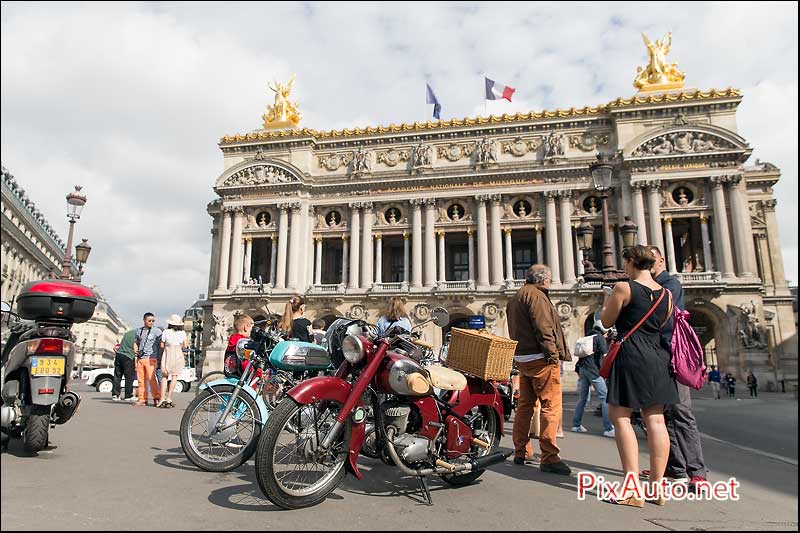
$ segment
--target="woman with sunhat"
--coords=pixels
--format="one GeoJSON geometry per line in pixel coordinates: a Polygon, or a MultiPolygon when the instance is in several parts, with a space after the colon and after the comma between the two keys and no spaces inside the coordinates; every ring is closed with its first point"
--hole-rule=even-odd
{"type": "Polygon", "coordinates": [[[185,365],[183,349],[188,349],[188,342],[181,317],[176,314],[172,314],[167,321],[167,329],[162,333],[161,346],[163,353],[161,365],[162,370],[161,395],[162,401],[156,406],[163,408],[173,408],[174,404],[171,398],[177,384],[179,375],[183,370],[185,365]],[[169,387],[167,392],[168,380],[169,387]]]}

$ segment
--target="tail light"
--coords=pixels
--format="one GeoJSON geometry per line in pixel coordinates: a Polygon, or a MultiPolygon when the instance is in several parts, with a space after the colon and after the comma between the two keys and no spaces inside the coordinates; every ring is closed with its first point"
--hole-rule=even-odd
{"type": "Polygon", "coordinates": [[[55,355],[68,355],[72,346],[72,343],[62,339],[48,338],[27,341],[27,354],[30,355],[38,354],[55,355]]]}

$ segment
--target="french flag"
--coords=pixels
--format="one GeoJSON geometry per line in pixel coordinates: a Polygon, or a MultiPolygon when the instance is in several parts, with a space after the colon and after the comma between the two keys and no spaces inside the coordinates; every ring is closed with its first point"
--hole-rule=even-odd
{"type": "Polygon", "coordinates": [[[488,78],[485,78],[485,87],[486,93],[485,98],[488,100],[496,100],[502,98],[511,102],[511,98],[516,89],[514,88],[498,84],[494,81],[488,78]]]}

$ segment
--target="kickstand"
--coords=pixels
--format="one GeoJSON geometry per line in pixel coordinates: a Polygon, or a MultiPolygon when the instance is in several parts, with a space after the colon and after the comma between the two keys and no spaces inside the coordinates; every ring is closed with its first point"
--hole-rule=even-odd
{"type": "Polygon", "coordinates": [[[431,495],[427,484],[426,477],[422,476],[418,478],[420,485],[420,490],[425,500],[426,505],[431,506],[433,505],[431,495]]]}

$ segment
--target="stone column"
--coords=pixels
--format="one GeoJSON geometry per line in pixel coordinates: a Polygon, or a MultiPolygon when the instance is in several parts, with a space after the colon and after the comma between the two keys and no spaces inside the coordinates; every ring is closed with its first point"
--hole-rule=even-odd
{"type": "Polygon", "coordinates": [[[382,253],[382,235],[378,233],[374,235],[375,245],[375,264],[374,268],[375,272],[375,283],[378,284],[382,283],[382,268],[383,264],[382,253]]]}
{"type": "Polygon", "coordinates": [[[676,260],[672,228],[672,217],[665,217],[663,221],[664,223],[664,230],[666,242],[665,244],[666,249],[662,252],[666,254],[669,272],[673,274],[677,273],[676,260]]]}
{"type": "Polygon", "coordinates": [[[542,228],[538,223],[534,227],[536,238],[536,263],[544,263],[544,252],[542,236],[542,228]]]}
{"type": "Polygon", "coordinates": [[[703,214],[699,216],[704,259],[704,267],[707,272],[714,271],[714,264],[710,244],[710,237],[708,227],[708,219],[706,215],[703,214]]]}
{"type": "Polygon", "coordinates": [[[648,245],[648,239],[642,192],[642,189],[646,187],[646,182],[643,181],[631,182],[633,210],[633,221],[637,224],[638,228],[636,239],[636,244],[643,245],[648,245]]]}
{"type": "Polygon", "coordinates": [[[372,287],[374,277],[373,268],[374,251],[373,246],[372,230],[374,219],[373,206],[371,202],[364,202],[362,205],[364,209],[363,214],[362,247],[362,255],[361,288],[368,289],[372,287]]]}
{"type": "Polygon", "coordinates": [[[477,276],[477,287],[484,288],[489,286],[489,268],[488,247],[487,216],[486,201],[489,199],[488,195],[477,195],[475,198],[477,206],[477,243],[478,253],[477,276]]]}
{"type": "Polygon", "coordinates": [[[551,270],[552,274],[552,284],[557,285],[561,285],[559,256],[558,247],[558,238],[555,199],[558,195],[558,191],[552,190],[544,192],[546,199],[546,221],[545,225],[547,241],[547,257],[546,255],[547,264],[551,270]]]}
{"type": "Polygon", "coordinates": [[[561,231],[562,263],[562,284],[569,286],[575,283],[575,279],[572,228],[571,215],[572,209],[571,200],[572,192],[568,190],[566,191],[560,191],[560,223],[561,231]]]}
{"type": "Polygon", "coordinates": [[[231,267],[229,272],[228,283],[229,288],[234,288],[241,284],[243,275],[242,250],[243,209],[238,206],[235,210],[233,218],[233,227],[231,241],[231,267]]]}
{"type": "Polygon", "coordinates": [[[348,272],[349,286],[350,289],[359,289],[360,257],[359,243],[360,233],[360,214],[359,209],[362,205],[357,202],[349,204],[351,211],[350,234],[349,274],[348,272]]]}
{"type": "Polygon", "coordinates": [[[289,214],[288,213],[291,204],[279,204],[279,222],[278,245],[276,279],[274,287],[278,289],[282,289],[286,288],[286,271],[287,263],[289,214]]]}
{"type": "Polygon", "coordinates": [[[412,199],[410,202],[412,206],[412,260],[413,262],[411,274],[412,278],[412,287],[422,287],[422,221],[421,206],[424,199],[412,199]]]}
{"type": "Polygon", "coordinates": [[[503,284],[503,258],[502,243],[501,218],[501,195],[491,195],[491,224],[490,228],[491,274],[492,285],[498,286],[503,284]]]}
{"type": "Polygon", "coordinates": [[[738,267],[738,276],[746,278],[756,277],[757,268],[755,262],[755,252],[753,240],[753,234],[748,203],[746,196],[746,185],[741,175],[733,175],[728,177],[729,196],[731,204],[731,217],[738,267]]]}
{"type": "Polygon", "coordinates": [[[315,256],[315,272],[314,285],[321,285],[322,263],[323,241],[322,237],[318,236],[314,238],[316,247],[315,256]]]}
{"type": "Polygon", "coordinates": [[[348,235],[344,233],[341,238],[343,245],[342,270],[342,278],[341,282],[342,286],[347,287],[348,283],[349,273],[349,248],[348,235]]]}
{"type": "Polygon", "coordinates": [[[611,245],[612,259],[614,265],[618,268],[619,266],[617,255],[617,225],[611,222],[608,229],[609,233],[609,241],[611,245]]]}
{"type": "Polygon", "coordinates": [[[714,221],[719,242],[716,243],[716,248],[720,259],[721,257],[720,267],[723,278],[730,278],[735,277],[732,252],[727,219],[727,212],[722,184],[726,181],[726,177],[715,176],[710,178],[712,186],[712,194],[714,214],[714,221]]]}
{"type": "Polygon", "coordinates": [[[300,269],[305,266],[301,264],[300,257],[300,252],[303,247],[303,227],[301,207],[301,203],[291,203],[291,212],[289,242],[289,263],[287,269],[287,288],[296,289],[298,288],[299,275],[300,269]]]}
{"type": "Polygon", "coordinates": [[[441,230],[437,232],[438,238],[438,281],[442,283],[446,282],[445,245],[445,232],[441,230]]]}
{"type": "Polygon", "coordinates": [[[425,287],[434,287],[436,284],[436,252],[435,231],[436,209],[436,204],[435,199],[425,199],[425,226],[424,231],[425,239],[424,264],[425,262],[424,273],[424,283],[425,287]]]}
{"type": "Polygon", "coordinates": [[[223,218],[221,232],[221,245],[220,254],[219,275],[217,287],[217,291],[227,290],[227,281],[229,270],[231,234],[231,222],[232,210],[228,206],[223,209],[223,218]]]}
{"type": "Polygon", "coordinates": [[[584,267],[583,262],[584,256],[584,252],[578,240],[577,229],[580,223],[576,222],[573,226],[574,231],[573,232],[574,245],[576,252],[576,273],[578,277],[582,277],[584,274],[584,267]]]}
{"type": "Polygon", "coordinates": [[[252,245],[253,245],[251,236],[247,236],[245,239],[245,248],[244,271],[244,279],[249,281],[251,277],[252,250],[252,245]]]}
{"type": "Polygon", "coordinates": [[[660,186],[660,180],[648,180],[648,210],[649,220],[648,233],[650,237],[650,242],[648,243],[656,246],[664,253],[665,248],[661,224],[660,203],[661,205],[660,186]]]}
{"type": "Polygon", "coordinates": [[[404,231],[403,234],[404,251],[403,274],[403,280],[406,284],[410,284],[411,281],[409,277],[410,272],[409,268],[410,266],[409,262],[410,258],[410,248],[409,237],[408,233],[404,231]]]}
{"type": "Polygon", "coordinates": [[[474,250],[473,233],[472,228],[468,228],[466,234],[467,232],[468,252],[468,279],[473,282],[475,281],[474,256],[474,250]]]}
{"type": "Polygon", "coordinates": [[[274,234],[270,237],[271,243],[270,266],[270,273],[269,284],[273,287],[275,287],[276,279],[277,249],[278,241],[278,237],[274,234]]]}
{"type": "Polygon", "coordinates": [[[513,266],[513,259],[512,236],[512,229],[509,227],[504,228],[505,246],[506,279],[510,282],[514,279],[513,266]]]}
{"type": "Polygon", "coordinates": [[[305,278],[302,285],[303,291],[307,290],[310,285],[313,285],[314,279],[314,264],[311,259],[315,256],[315,250],[314,229],[316,225],[316,209],[312,206],[308,206],[307,216],[305,220],[306,232],[307,258],[306,262],[305,278]]]}
{"type": "MultiPolygon", "coordinates": [[[[778,225],[776,214],[776,199],[769,199],[762,201],[767,230],[767,238],[769,250],[769,255],[765,260],[771,263],[775,289],[782,294],[786,294],[788,289],[780,245],[778,225]]],[[[792,228],[788,228],[790,232],[792,228]]]]}

